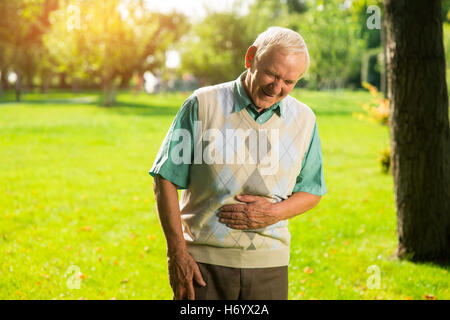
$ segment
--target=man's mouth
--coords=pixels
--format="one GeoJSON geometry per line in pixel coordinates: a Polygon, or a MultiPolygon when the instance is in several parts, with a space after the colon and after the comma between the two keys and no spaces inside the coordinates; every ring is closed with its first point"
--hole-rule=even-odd
{"type": "Polygon", "coordinates": [[[263,93],[265,93],[263,94],[269,97],[272,98],[275,96],[270,94],[269,94],[263,89],[265,88],[261,88],[263,93]]]}

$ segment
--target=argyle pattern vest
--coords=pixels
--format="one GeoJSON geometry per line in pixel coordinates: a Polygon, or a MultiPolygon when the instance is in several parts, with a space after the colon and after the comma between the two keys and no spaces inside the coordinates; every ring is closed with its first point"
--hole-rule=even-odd
{"type": "Polygon", "coordinates": [[[282,100],[282,115],[275,114],[263,124],[259,124],[253,119],[245,108],[235,112],[233,89],[234,81],[203,88],[194,91],[198,101],[198,121],[196,125],[194,139],[194,160],[190,167],[190,178],[188,188],[182,191],[180,206],[184,237],[188,245],[188,250],[195,260],[199,262],[238,268],[256,268],[288,265],[290,236],[286,220],[264,228],[252,230],[239,230],[231,229],[219,222],[218,209],[225,204],[239,203],[234,196],[247,194],[263,196],[272,202],[278,202],[288,198],[292,193],[297,177],[301,170],[302,161],[309,146],[315,123],[315,116],[311,109],[304,104],[289,96],[282,100]]]}

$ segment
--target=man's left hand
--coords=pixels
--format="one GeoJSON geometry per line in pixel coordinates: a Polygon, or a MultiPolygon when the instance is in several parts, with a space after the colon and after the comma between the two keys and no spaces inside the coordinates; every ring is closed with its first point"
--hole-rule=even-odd
{"type": "Polygon", "coordinates": [[[242,195],[235,198],[242,203],[227,205],[222,206],[218,214],[219,220],[220,222],[225,224],[230,228],[241,230],[256,229],[263,228],[276,223],[280,220],[278,215],[274,209],[275,204],[271,202],[266,198],[261,196],[247,195],[242,195]]]}

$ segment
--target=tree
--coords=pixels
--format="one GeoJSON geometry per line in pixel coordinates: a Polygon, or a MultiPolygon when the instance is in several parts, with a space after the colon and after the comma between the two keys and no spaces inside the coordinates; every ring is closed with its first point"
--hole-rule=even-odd
{"type": "Polygon", "coordinates": [[[364,45],[364,41],[360,35],[360,25],[355,20],[349,7],[342,6],[342,2],[328,0],[326,1],[318,1],[319,5],[311,8],[305,13],[298,15],[290,15],[290,25],[296,26],[296,30],[302,35],[307,45],[311,59],[310,67],[304,79],[308,80],[308,85],[319,89],[324,88],[342,88],[353,78],[360,79],[361,59],[363,55],[364,45]]]}
{"type": "Polygon", "coordinates": [[[23,81],[24,77],[27,81],[29,86],[32,85],[32,79],[39,67],[38,58],[42,48],[42,35],[48,30],[49,26],[48,17],[51,11],[57,8],[57,0],[17,0],[13,1],[0,1],[0,70],[2,74],[13,70],[17,76],[15,87],[16,91],[16,101],[20,101],[23,81]]]}
{"type": "Polygon", "coordinates": [[[446,86],[441,9],[441,0],[424,1],[420,0],[385,0],[386,55],[387,59],[388,93],[390,104],[390,124],[393,171],[397,212],[398,238],[397,256],[415,261],[450,261],[450,137],[448,107],[448,98],[446,86]]]}
{"type": "Polygon", "coordinates": [[[135,71],[141,72],[158,64],[168,47],[183,34],[184,19],[182,15],[171,15],[169,23],[166,16],[147,11],[142,0],[128,0],[88,1],[66,0],[63,6],[51,15],[52,29],[45,37],[45,44],[60,72],[64,72],[78,78],[97,78],[101,84],[103,91],[103,106],[111,106],[115,101],[116,88],[120,79],[125,83],[135,71]]]}
{"type": "Polygon", "coordinates": [[[194,26],[193,31],[189,38],[183,43],[180,49],[182,57],[182,70],[191,73],[200,79],[201,85],[214,84],[235,79],[238,75],[244,71],[244,59],[246,51],[253,41],[248,35],[246,30],[247,24],[245,17],[241,17],[235,12],[210,12],[203,21],[194,26]]]}

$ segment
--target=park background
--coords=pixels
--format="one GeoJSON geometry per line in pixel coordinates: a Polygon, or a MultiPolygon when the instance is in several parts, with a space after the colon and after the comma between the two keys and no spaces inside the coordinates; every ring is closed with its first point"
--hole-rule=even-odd
{"type": "MultiPolygon", "coordinates": [[[[0,3],[0,299],[172,299],[168,280],[165,241],[158,219],[149,170],[171,122],[185,99],[198,87],[233,80],[244,70],[244,54],[257,35],[271,25],[285,26],[301,32],[311,55],[311,68],[291,94],[316,112],[323,150],[327,193],[316,208],[290,221],[291,249],[289,299],[450,299],[449,267],[430,263],[416,263],[396,258],[397,237],[396,210],[390,169],[387,89],[383,52],[383,29],[377,19],[383,15],[383,1],[355,0],[311,0],[186,1],[116,0],[99,1],[67,0],[7,0],[0,3]]],[[[450,57],[450,1],[442,1],[442,14],[446,62],[450,57]]]]}

